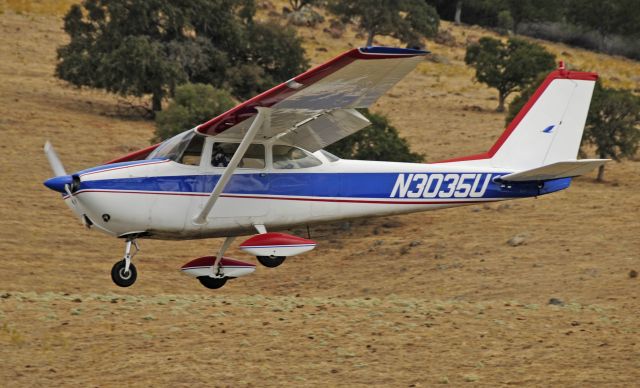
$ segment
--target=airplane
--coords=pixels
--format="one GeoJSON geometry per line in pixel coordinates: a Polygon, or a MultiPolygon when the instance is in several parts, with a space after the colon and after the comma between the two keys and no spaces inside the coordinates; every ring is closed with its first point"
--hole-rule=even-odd
{"type": "Polygon", "coordinates": [[[385,47],[365,47],[350,50],[230,109],[225,113],[165,141],[91,168],[68,174],[50,143],[45,143],[45,152],[55,176],[43,183],[49,188],[62,194],[63,199],[85,226],[124,240],[124,257],[113,265],[111,276],[116,286],[129,287],[137,280],[137,270],[131,260],[139,250],[138,239],[181,240],[226,237],[215,256],[200,257],[185,264],[181,272],[198,279],[203,286],[212,289],[221,288],[228,280],[254,273],[256,265],[223,256],[236,237],[256,234],[240,244],[240,249],[256,257],[262,265],[273,268],[282,264],[286,258],[315,249],[315,241],[277,231],[293,227],[357,218],[401,214],[491,202],[540,196],[568,188],[572,179],[604,164],[608,159],[576,159],[597,74],[566,70],[562,64],[548,75],[534,94],[489,150],[480,154],[424,164],[340,159],[323,148],[368,126],[370,122],[356,109],[368,107],[416,67],[428,51],[385,47]]]}

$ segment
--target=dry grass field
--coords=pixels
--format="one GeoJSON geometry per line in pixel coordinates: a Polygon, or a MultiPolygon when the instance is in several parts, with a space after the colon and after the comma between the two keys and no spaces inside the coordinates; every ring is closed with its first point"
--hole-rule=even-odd
{"type": "MultiPolygon", "coordinates": [[[[41,149],[46,139],[52,140],[69,171],[89,167],[148,144],[154,125],[121,111],[116,97],[100,92],[72,88],[54,77],[55,49],[66,41],[60,13],[37,1],[43,8],[18,8],[30,2],[0,1],[0,194],[0,386],[393,386],[577,386],[637,386],[640,379],[640,279],[629,276],[631,270],[640,271],[640,161],[609,164],[604,185],[595,183],[593,175],[577,179],[569,190],[540,198],[310,228],[319,245],[312,253],[291,259],[278,269],[259,267],[254,275],[233,281],[219,291],[209,291],[177,271],[189,259],[215,252],[221,240],[178,242],[142,241],[142,252],[137,256],[138,282],[127,290],[112,285],[108,272],[122,254],[122,242],[83,228],[56,194],[41,185],[52,174],[41,149]],[[526,242],[513,248],[506,240],[521,234],[526,242]]],[[[462,62],[466,42],[489,32],[476,28],[460,28],[444,23],[456,40],[447,46],[428,42],[437,60],[427,60],[375,105],[429,161],[487,150],[504,127],[503,115],[495,113],[495,92],[471,80],[473,73],[462,62]]],[[[575,67],[599,72],[608,85],[639,88],[640,63],[559,45],[544,44],[575,67]]],[[[358,43],[353,30],[337,41],[322,31],[326,25],[299,30],[312,63],[317,64],[358,43]]],[[[251,260],[234,248],[229,256],[251,260]]]]}

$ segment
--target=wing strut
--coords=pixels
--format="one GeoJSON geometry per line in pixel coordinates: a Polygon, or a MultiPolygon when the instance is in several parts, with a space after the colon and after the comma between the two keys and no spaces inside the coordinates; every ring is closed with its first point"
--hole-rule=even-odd
{"type": "Polygon", "coordinates": [[[225,170],[216,184],[201,212],[193,220],[194,224],[201,225],[206,223],[206,219],[221,194],[245,153],[247,149],[254,139],[259,129],[265,124],[270,125],[270,120],[271,108],[257,107],[258,112],[253,122],[242,140],[225,170]]]}

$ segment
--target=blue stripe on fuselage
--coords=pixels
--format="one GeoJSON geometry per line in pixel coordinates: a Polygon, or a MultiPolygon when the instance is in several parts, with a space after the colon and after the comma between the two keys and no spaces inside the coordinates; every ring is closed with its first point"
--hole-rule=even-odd
{"type": "MultiPolygon", "coordinates": [[[[431,196],[424,195],[410,197],[406,194],[401,196],[399,192],[391,196],[402,174],[409,185],[405,193],[418,191],[419,180],[409,180],[409,175],[428,177],[436,173],[268,173],[264,174],[234,174],[224,191],[227,194],[254,195],[354,198],[417,199],[431,198],[436,199],[452,199],[475,198],[470,196],[444,196],[450,191],[456,189],[446,186],[449,182],[445,181],[439,189],[431,187],[431,196]]],[[[80,190],[141,191],[183,193],[211,193],[220,175],[189,175],[187,176],[170,176],[93,180],[81,183],[80,190]]],[[[513,183],[509,185],[494,182],[493,178],[507,173],[468,173],[480,175],[478,179],[481,183],[488,179],[486,188],[478,198],[502,198],[535,196],[549,193],[568,188],[571,178],[560,179],[546,182],[541,190],[536,182],[513,183]]],[[[464,173],[437,173],[444,176],[461,175],[464,173]]],[[[467,184],[473,184],[471,179],[467,184]]]]}

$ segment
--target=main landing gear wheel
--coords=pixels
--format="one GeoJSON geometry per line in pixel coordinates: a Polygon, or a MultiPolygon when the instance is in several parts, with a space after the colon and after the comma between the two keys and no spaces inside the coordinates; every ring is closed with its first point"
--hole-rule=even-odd
{"type": "Polygon", "coordinates": [[[222,278],[215,278],[207,276],[201,276],[197,278],[203,286],[209,289],[218,289],[224,286],[229,278],[224,277],[222,278]]]}
{"type": "Polygon", "coordinates": [[[126,263],[125,259],[115,263],[111,271],[111,275],[113,282],[117,285],[121,287],[128,287],[134,284],[136,280],[137,276],[137,271],[135,266],[131,263],[127,272],[126,267],[126,263]]]}
{"type": "Polygon", "coordinates": [[[257,256],[257,260],[264,266],[269,268],[273,268],[277,267],[282,264],[285,260],[287,256],[257,256]]]}

